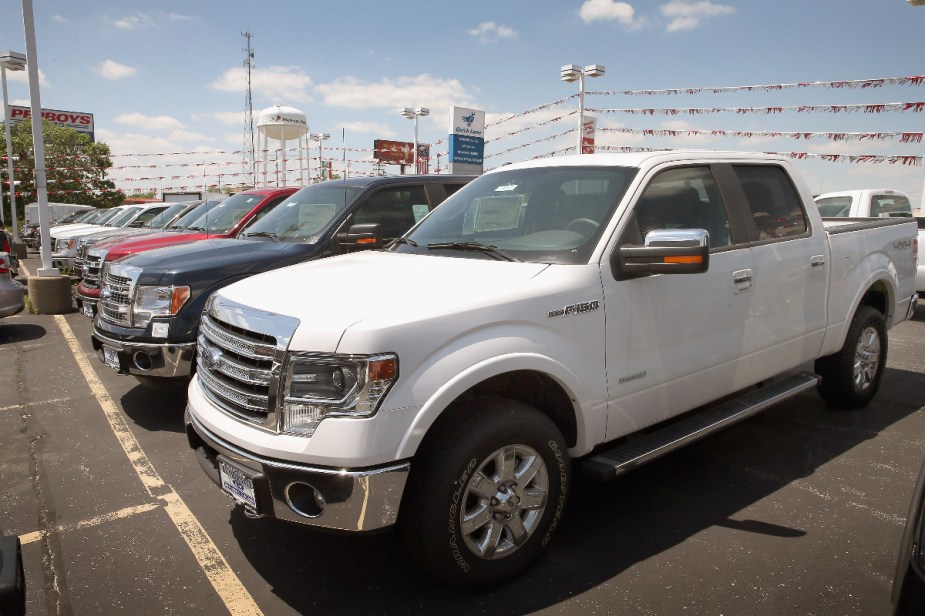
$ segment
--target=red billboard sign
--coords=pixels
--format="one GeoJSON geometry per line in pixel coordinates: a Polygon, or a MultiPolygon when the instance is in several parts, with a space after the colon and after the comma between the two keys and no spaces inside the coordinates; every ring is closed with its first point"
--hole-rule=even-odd
{"type": "MultiPolygon", "coordinates": [[[[65,111],[49,109],[42,109],[41,113],[44,120],[90,135],[91,140],[94,140],[94,127],[93,114],[84,112],[65,111]]],[[[10,105],[10,121],[17,123],[30,120],[31,116],[31,108],[10,105]]]]}
{"type": "Polygon", "coordinates": [[[413,164],[414,160],[414,144],[410,142],[404,142],[376,139],[374,142],[374,158],[382,163],[393,164],[413,164]]]}

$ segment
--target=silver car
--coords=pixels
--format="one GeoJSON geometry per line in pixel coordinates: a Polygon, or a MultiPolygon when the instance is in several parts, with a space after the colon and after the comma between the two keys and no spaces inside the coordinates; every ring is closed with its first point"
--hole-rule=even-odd
{"type": "Polygon", "coordinates": [[[22,311],[24,307],[24,287],[12,278],[10,263],[10,255],[7,253],[0,253],[0,318],[14,315],[22,311]]]}

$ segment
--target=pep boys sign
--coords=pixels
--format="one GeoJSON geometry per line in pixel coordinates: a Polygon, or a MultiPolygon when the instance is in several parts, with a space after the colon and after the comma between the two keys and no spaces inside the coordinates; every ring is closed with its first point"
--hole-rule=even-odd
{"type": "MultiPolygon", "coordinates": [[[[90,136],[91,141],[95,141],[94,136],[94,131],[93,114],[82,112],[66,111],[46,109],[42,109],[42,115],[43,119],[61,126],[67,127],[90,136]]],[[[31,116],[31,109],[28,107],[14,106],[10,105],[10,120],[17,123],[29,120],[31,116]]]]}

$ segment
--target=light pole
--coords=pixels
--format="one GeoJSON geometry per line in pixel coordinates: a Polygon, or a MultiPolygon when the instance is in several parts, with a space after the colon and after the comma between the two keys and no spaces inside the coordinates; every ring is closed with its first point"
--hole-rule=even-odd
{"type": "Polygon", "coordinates": [[[578,128],[577,151],[578,155],[582,153],[582,141],[584,125],[584,77],[599,77],[604,75],[605,71],[605,67],[596,64],[586,65],[583,69],[573,63],[569,65],[562,65],[560,73],[560,79],[565,82],[573,82],[577,80],[579,83],[579,119],[578,128]]]}
{"type": "MultiPolygon", "coordinates": [[[[322,155],[323,153],[323,141],[330,138],[330,134],[326,133],[310,133],[309,138],[314,141],[318,141],[319,153],[319,176],[322,181],[324,180],[324,168],[322,155]]],[[[309,158],[309,178],[310,176],[310,160],[309,158]]]]}
{"type": "MultiPolygon", "coordinates": [[[[15,195],[15,184],[13,172],[10,111],[8,101],[8,93],[6,77],[6,70],[17,71],[24,70],[26,65],[26,58],[24,54],[11,51],[2,51],[0,55],[0,78],[2,84],[5,132],[9,189],[11,206],[12,230],[14,244],[19,242],[15,195]]],[[[0,222],[5,225],[2,207],[0,207],[0,222]]]]}
{"type": "Polygon", "coordinates": [[[414,140],[413,145],[414,149],[413,154],[414,173],[418,173],[418,117],[429,116],[430,110],[424,107],[410,108],[406,108],[399,109],[399,113],[405,118],[414,120],[414,140]]]}

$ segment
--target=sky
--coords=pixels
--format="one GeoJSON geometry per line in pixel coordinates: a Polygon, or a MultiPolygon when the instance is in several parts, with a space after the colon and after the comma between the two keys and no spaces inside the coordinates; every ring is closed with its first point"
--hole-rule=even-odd
{"type": "MultiPolygon", "coordinates": [[[[373,139],[413,141],[414,123],[400,116],[398,108],[424,106],[432,111],[418,123],[418,141],[432,145],[432,169],[446,164],[448,117],[452,105],[486,111],[486,170],[510,161],[569,153],[577,139],[578,84],[561,82],[558,75],[562,64],[603,64],[605,75],[585,81],[585,105],[597,119],[598,148],[686,148],[796,153],[795,163],[814,193],[861,188],[891,188],[908,192],[915,208],[923,201],[925,142],[902,142],[900,134],[925,132],[925,114],[893,103],[925,102],[925,81],[903,79],[925,75],[921,33],[925,28],[925,6],[913,6],[905,0],[671,0],[664,2],[596,0],[470,0],[465,3],[389,1],[239,1],[33,0],[42,108],[93,113],[96,139],[110,145],[114,166],[110,174],[120,189],[197,190],[207,185],[240,183],[245,139],[245,31],[252,33],[252,104],[255,124],[261,110],[279,104],[303,111],[311,132],[332,135],[324,144],[324,158],[332,158],[335,173],[371,174],[373,139]],[[878,114],[864,106],[886,104],[878,114]]],[[[9,0],[0,7],[0,49],[26,52],[21,3],[9,0]]],[[[30,105],[26,72],[7,72],[11,105],[30,105]]],[[[289,184],[299,182],[296,143],[289,141],[289,184]]],[[[318,145],[312,142],[308,164],[317,167],[318,145]]]]}

